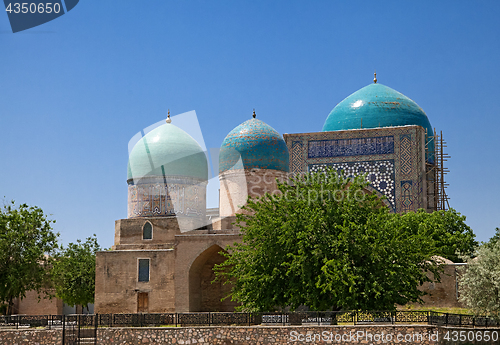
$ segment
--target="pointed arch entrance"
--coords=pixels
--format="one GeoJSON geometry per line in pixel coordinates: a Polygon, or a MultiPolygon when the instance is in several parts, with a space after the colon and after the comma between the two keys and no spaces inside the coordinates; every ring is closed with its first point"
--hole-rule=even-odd
{"type": "Polygon", "coordinates": [[[189,311],[194,312],[198,312],[233,311],[237,304],[229,299],[220,300],[229,294],[230,290],[230,285],[225,285],[220,281],[212,283],[215,278],[213,267],[217,264],[222,263],[226,258],[218,253],[224,250],[221,247],[214,244],[202,252],[193,262],[189,271],[189,311]]]}

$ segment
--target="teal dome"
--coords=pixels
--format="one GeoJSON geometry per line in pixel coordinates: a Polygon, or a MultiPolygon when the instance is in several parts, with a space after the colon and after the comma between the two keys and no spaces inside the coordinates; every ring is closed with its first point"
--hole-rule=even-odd
{"type": "MultiPolygon", "coordinates": [[[[336,131],[341,130],[360,129],[413,125],[418,125],[426,129],[429,136],[433,136],[433,129],[424,111],[411,99],[391,88],[381,84],[374,83],[363,88],[353,93],[338,104],[331,112],[328,116],[324,124],[322,131],[336,131]]],[[[431,140],[429,147],[430,152],[434,152],[434,142],[431,140]]],[[[433,161],[433,154],[430,154],[429,160],[433,161]]]]}
{"type": "Polygon", "coordinates": [[[227,135],[222,144],[219,156],[219,173],[229,170],[258,168],[259,169],[270,169],[289,172],[289,155],[287,146],[283,139],[276,130],[267,124],[260,120],[255,118],[246,121],[235,128],[227,135]]]}
{"type": "Polygon", "coordinates": [[[191,136],[181,129],[170,123],[166,123],[152,130],[139,140],[135,145],[129,155],[128,168],[128,179],[130,184],[131,179],[138,179],[146,177],[176,176],[181,177],[189,177],[204,180],[208,180],[208,167],[206,155],[198,143],[191,136]]]}

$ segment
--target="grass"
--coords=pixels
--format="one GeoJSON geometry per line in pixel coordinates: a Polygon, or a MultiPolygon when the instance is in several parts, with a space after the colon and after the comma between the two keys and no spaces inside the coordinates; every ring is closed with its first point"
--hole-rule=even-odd
{"type": "Polygon", "coordinates": [[[468,315],[473,315],[472,311],[466,308],[450,307],[427,307],[416,305],[418,306],[410,305],[406,305],[398,308],[398,310],[407,311],[413,310],[424,311],[431,311],[445,313],[459,314],[468,315]]]}

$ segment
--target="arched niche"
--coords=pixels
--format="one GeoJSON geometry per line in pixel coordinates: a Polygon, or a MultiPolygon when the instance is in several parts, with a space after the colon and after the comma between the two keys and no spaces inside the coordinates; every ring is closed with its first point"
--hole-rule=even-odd
{"type": "Polygon", "coordinates": [[[193,262],[189,271],[189,311],[194,312],[200,312],[233,311],[237,304],[229,299],[221,300],[229,294],[231,287],[230,285],[225,285],[220,281],[212,283],[215,279],[215,275],[213,271],[214,266],[223,262],[226,258],[219,253],[224,250],[218,245],[214,244],[202,252],[193,262]]]}

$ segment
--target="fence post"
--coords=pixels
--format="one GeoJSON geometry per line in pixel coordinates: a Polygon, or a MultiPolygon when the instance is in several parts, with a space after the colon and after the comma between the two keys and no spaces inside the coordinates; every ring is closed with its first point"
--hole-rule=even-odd
{"type": "Polygon", "coordinates": [[[94,325],[94,345],[97,345],[97,333],[99,321],[99,316],[96,312],[94,319],[95,324],[94,325]]]}
{"type": "Polygon", "coordinates": [[[65,316],[63,313],[62,318],[62,345],[65,345],[65,316]]]}
{"type": "Polygon", "coordinates": [[[174,316],[174,321],[175,327],[177,327],[178,319],[178,313],[175,313],[174,316]]]}
{"type": "Polygon", "coordinates": [[[211,320],[212,322],[211,317],[211,312],[208,312],[208,318],[209,326],[211,326],[211,320]]]}
{"type": "Polygon", "coordinates": [[[445,324],[448,325],[448,313],[446,313],[445,320],[445,324]]]}

